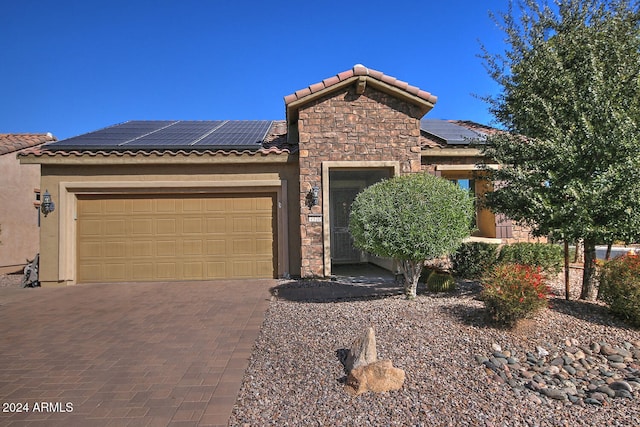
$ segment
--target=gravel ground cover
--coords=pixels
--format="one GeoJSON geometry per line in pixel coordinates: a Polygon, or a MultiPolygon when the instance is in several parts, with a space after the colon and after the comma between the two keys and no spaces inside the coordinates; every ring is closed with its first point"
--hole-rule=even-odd
{"type": "MultiPolygon", "coordinates": [[[[483,356],[491,357],[496,349],[524,359],[539,346],[552,352],[570,344],[587,347],[594,342],[607,343],[614,347],[640,342],[640,332],[612,318],[601,304],[564,300],[564,287],[559,279],[553,287],[556,294],[549,307],[512,330],[496,329],[485,321],[482,302],[477,299],[479,285],[463,281],[455,294],[422,294],[412,302],[400,296],[327,302],[297,302],[273,298],[251,358],[230,422],[232,426],[603,426],[640,426],[640,390],[634,389],[631,398],[606,399],[602,406],[547,397],[527,388],[515,389],[478,361],[483,356]],[[345,375],[339,356],[370,325],[375,328],[379,359],[392,359],[394,366],[406,370],[406,379],[402,390],[380,394],[368,393],[353,398],[343,391],[345,375]]],[[[579,271],[572,271],[572,294],[575,299],[579,293],[579,271]]],[[[307,286],[340,286],[330,282],[315,282],[307,286]]],[[[301,286],[292,281],[281,286],[301,286]]]]}
{"type": "Polygon", "coordinates": [[[22,276],[21,274],[3,274],[1,275],[0,276],[0,288],[13,287],[20,287],[22,276]]]}

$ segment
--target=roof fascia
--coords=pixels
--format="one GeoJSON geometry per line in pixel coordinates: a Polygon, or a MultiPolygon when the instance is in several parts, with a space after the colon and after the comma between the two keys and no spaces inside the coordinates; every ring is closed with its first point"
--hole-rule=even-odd
{"type": "Polygon", "coordinates": [[[71,155],[67,156],[56,155],[52,156],[31,154],[19,156],[20,164],[60,165],[157,165],[180,164],[284,164],[298,161],[298,153],[266,154],[242,155],[232,154],[226,155],[222,154],[216,155],[199,155],[177,154],[169,156],[159,154],[137,155],[128,153],[120,155],[94,154],[71,155]]]}

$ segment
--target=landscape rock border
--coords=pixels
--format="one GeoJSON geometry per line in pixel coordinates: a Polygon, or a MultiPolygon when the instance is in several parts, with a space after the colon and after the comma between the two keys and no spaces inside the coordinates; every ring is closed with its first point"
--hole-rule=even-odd
{"type": "Polygon", "coordinates": [[[536,403],[542,403],[543,398],[570,402],[577,405],[589,404],[598,406],[611,405],[611,399],[623,398],[634,399],[640,396],[640,342],[623,342],[618,345],[612,345],[604,341],[590,343],[587,347],[575,339],[566,339],[564,343],[554,348],[537,346],[535,350],[520,354],[512,350],[493,343],[491,356],[475,355],[476,361],[484,366],[487,374],[494,381],[508,385],[517,394],[522,394],[527,390],[533,392],[527,398],[536,403]]]}

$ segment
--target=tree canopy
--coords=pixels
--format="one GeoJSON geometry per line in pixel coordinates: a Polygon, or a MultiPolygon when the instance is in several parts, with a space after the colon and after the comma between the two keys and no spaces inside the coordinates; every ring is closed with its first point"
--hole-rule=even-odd
{"type": "Polygon", "coordinates": [[[354,244],[360,249],[379,256],[392,258],[400,262],[400,267],[405,277],[405,282],[408,297],[415,297],[417,283],[425,260],[447,255],[455,251],[461,244],[463,239],[469,236],[474,211],[473,202],[467,191],[444,179],[425,173],[417,173],[393,178],[370,186],[357,196],[351,207],[349,229],[354,239],[354,244]]]}
{"type": "Polygon", "coordinates": [[[496,190],[486,196],[489,207],[529,226],[535,234],[565,240],[585,239],[585,267],[581,298],[593,298],[595,244],[620,240],[628,242],[640,238],[640,14],[638,1],[618,0],[557,0],[552,4],[531,0],[522,0],[517,11],[511,2],[507,13],[492,15],[506,35],[508,49],[503,53],[490,53],[483,47],[482,57],[489,74],[502,87],[499,94],[485,98],[497,123],[507,131],[490,137],[484,151],[485,156],[502,167],[488,172],[498,184],[496,190]]]}

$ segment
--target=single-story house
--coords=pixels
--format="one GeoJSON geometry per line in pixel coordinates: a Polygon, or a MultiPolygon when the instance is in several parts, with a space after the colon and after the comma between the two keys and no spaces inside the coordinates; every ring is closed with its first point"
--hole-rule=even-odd
{"type": "MultiPolygon", "coordinates": [[[[131,121],[47,145],[22,156],[22,163],[42,165],[41,189],[49,191],[57,208],[41,221],[41,253],[40,276],[42,285],[105,282],[204,280],[222,278],[328,277],[336,264],[370,262],[391,268],[390,262],[354,249],[347,229],[350,204],[358,192],[377,181],[397,175],[425,171],[459,182],[479,195],[491,189],[491,185],[476,175],[481,153],[473,144],[482,142],[488,128],[469,122],[422,119],[436,105],[436,96],[366,66],[357,66],[285,96],[286,121],[131,121]]],[[[477,212],[477,237],[492,239],[519,239],[519,230],[487,211],[477,212]]]]}
{"type": "Polygon", "coordinates": [[[0,274],[10,273],[22,270],[26,263],[26,259],[33,259],[39,250],[39,230],[38,225],[39,217],[37,208],[40,180],[40,166],[36,164],[21,165],[17,155],[26,149],[39,146],[47,142],[56,141],[54,135],[48,134],[0,134],[0,274]]]}

